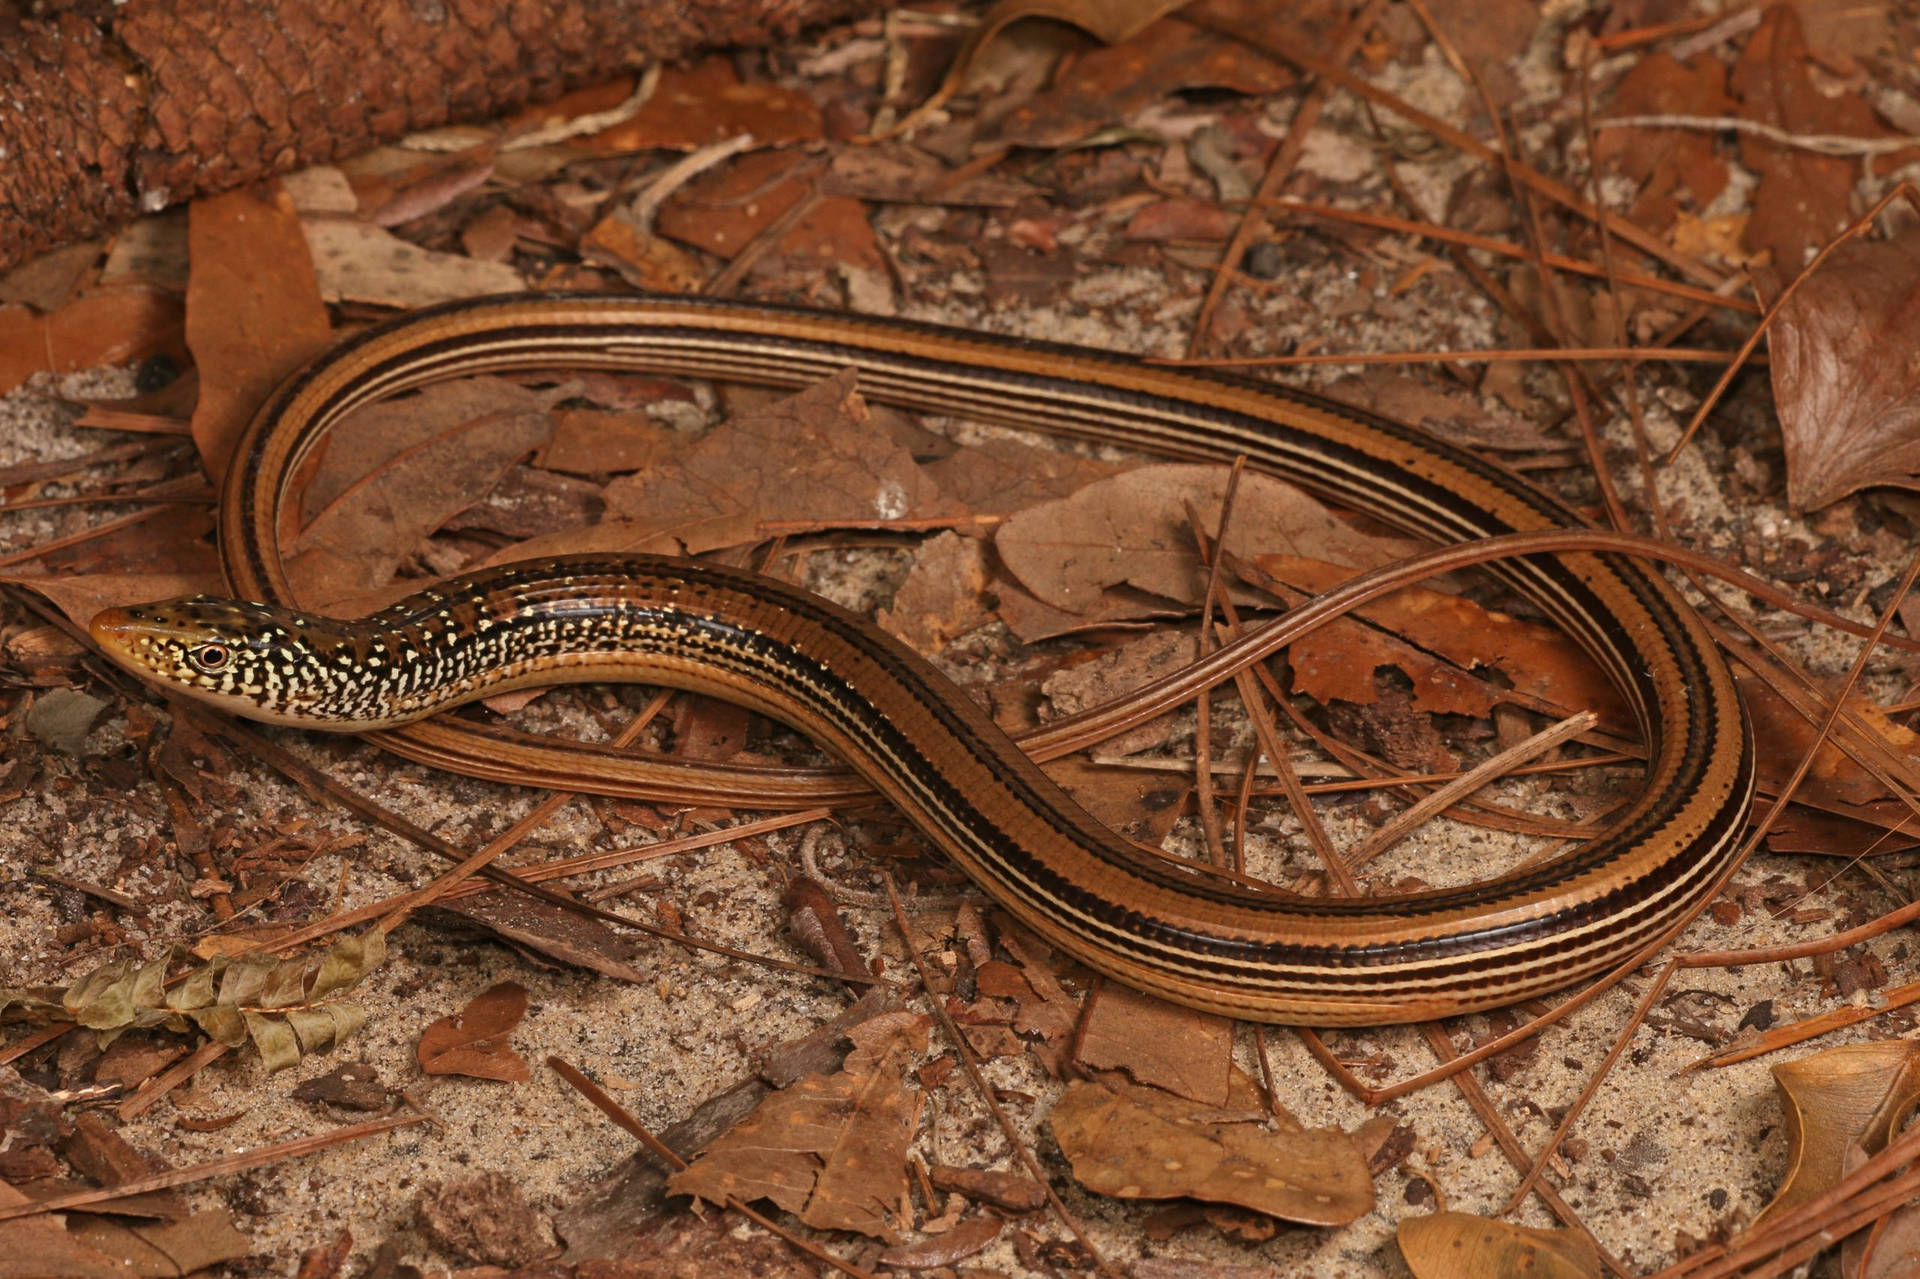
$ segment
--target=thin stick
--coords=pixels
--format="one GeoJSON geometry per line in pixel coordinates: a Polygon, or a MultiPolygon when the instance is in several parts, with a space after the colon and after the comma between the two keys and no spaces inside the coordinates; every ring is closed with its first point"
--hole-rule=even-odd
{"type": "Polygon", "coordinates": [[[896,928],[908,955],[920,977],[926,1001],[954,1046],[978,1096],[986,1105],[1033,1180],[1041,1187],[1055,1215],[1089,1254],[1096,1269],[1111,1279],[1122,1279],[1056,1194],[1045,1172],[1004,1111],[982,1071],[974,1051],[960,1031],[933,983],[925,961],[914,945],[897,889],[890,871],[881,870],[882,882],[893,909],[896,928]]]}
{"type": "Polygon", "coordinates": [[[329,1132],[258,1147],[184,1169],[175,1169],[97,1189],[71,1192],[32,1202],[0,1208],[0,1222],[103,1203],[130,1196],[165,1190],[318,1152],[392,1130],[428,1122],[429,1116],[420,1114],[394,1116],[333,1129],[329,1132]]]}
{"type": "Polygon", "coordinates": [[[1599,718],[1591,711],[1581,711],[1493,756],[1454,780],[1437,788],[1380,828],[1348,856],[1349,867],[1356,869],[1385,851],[1425,821],[1494,780],[1506,774],[1512,766],[1525,763],[1592,728],[1599,718]]]}

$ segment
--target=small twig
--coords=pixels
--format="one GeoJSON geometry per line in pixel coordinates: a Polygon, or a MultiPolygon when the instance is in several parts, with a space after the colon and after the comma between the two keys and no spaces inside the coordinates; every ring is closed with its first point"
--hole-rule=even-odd
{"type": "Polygon", "coordinates": [[[999,1102],[994,1090],[985,1078],[974,1050],[954,1022],[943,997],[937,991],[923,957],[914,946],[896,886],[890,874],[882,870],[882,881],[894,910],[896,928],[921,981],[928,1007],[932,1010],[956,1050],[978,1096],[984,1102],[1031,1177],[1041,1187],[1055,1215],[1090,1255],[1095,1268],[1110,1279],[1121,1279],[1116,1269],[1108,1262],[1056,1194],[1047,1175],[999,1102]]]}
{"type": "Polygon", "coordinates": [[[1592,711],[1581,711],[1495,755],[1452,781],[1440,786],[1380,828],[1348,856],[1349,868],[1357,869],[1392,846],[1419,825],[1490,782],[1592,728],[1599,718],[1592,711]]]}
{"type": "Polygon", "coordinates": [[[175,1169],[97,1189],[71,1192],[23,1204],[0,1207],[0,1222],[99,1204],[130,1196],[165,1190],[310,1154],[388,1131],[429,1121],[430,1116],[414,1114],[395,1116],[337,1128],[328,1132],[259,1147],[187,1168],[175,1169]]]}
{"type": "Polygon", "coordinates": [[[1715,117],[1686,114],[1648,114],[1604,118],[1594,121],[1595,130],[1627,128],[1671,128],[1717,132],[1736,132],[1757,136],[1786,147],[1840,157],[1881,155],[1920,147],[1920,138],[1910,137],[1872,139],[1830,134],[1809,134],[1795,133],[1761,121],[1735,117],[1715,117]]]}

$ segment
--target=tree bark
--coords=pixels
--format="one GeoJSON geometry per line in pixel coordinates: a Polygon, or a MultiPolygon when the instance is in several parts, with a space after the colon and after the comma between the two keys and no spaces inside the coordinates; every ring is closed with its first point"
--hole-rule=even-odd
{"type": "Polygon", "coordinates": [[[0,271],[54,245],[95,235],[143,213],[373,146],[419,129],[488,117],[654,61],[676,59],[701,46],[769,43],[809,25],[878,10],[885,0],[125,0],[54,0],[26,19],[11,0],[0,0],[0,271]]]}

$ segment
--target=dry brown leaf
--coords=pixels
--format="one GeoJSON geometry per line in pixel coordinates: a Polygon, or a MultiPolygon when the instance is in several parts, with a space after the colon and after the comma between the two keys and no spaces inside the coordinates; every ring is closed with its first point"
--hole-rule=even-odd
{"type": "Polygon", "coordinates": [[[190,275],[187,293],[186,337],[202,379],[202,391],[192,419],[193,435],[204,465],[216,481],[225,475],[226,462],[251,416],[275,386],[331,343],[331,328],[293,201],[276,181],[253,189],[233,191],[193,202],[189,214],[190,275]]]}
{"type": "Polygon", "coordinates": [[[182,314],[179,303],[167,294],[143,287],[130,286],[96,289],[48,314],[20,304],[0,305],[0,395],[13,390],[37,372],[65,373],[101,365],[137,361],[162,352],[178,357],[186,354],[181,332],[182,314]]]}
{"type": "MultiPolygon", "coordinates": [[[[1443,592],[1412,586],[1356,610],[1372,626],[1344,617],[1297,640],[1289,650],[1295,689],[1325,703],[1338,699],[1368,705],[1379,699],[1374,671],[1390,665],[1409,677],[1412,708],[1425,712],[1484,716],[1512,690],[1553,704],[1568,714],[1591,709],[1616,731],[1632,731],[1631,713],[1596,664],[1566,634],[1443,592]],[[1502,683],[1490,682],[1473,673],[1486,667],[1500,672],[1502,683]]],[[[1293,556],[1258,556],[1251,562],[1262,574],[1307,596],[1327,591],[1354,575],[1340,566],[1293,556]]]]}
{"type": "Polygon", "coordinates": [[[1920,355],[1920,234],[1910,227],[1891,242],[1853,240],[1837,249],[1782,307],[1770,334],[1772,356],[1770,369],[1786,455],[1788,500],[1795,511],[1818,509],[1858,489],[1879,483],[1920,489],[1920,391],[1911,374],[1920,355]]]}
{"type": "MultiPolygon", "coordinates": [[[[1125,11],[1129,6],[1112,2],[1073,4],[1056,1],[1044,6],[1027,3],[1017,17],[1042,16],[1058,18],[1093,32],[1109,44],[1077,57],[1056,84],[1008,113],[997,139],[1011,145],[1056,148],[1079,142],[1097,131],[1115,126],[1162,97],[1185,90],[1222,89],[1248,94],[1274,93],[1289,86],[1296,78],[1289,68],[1246,43],[1177,19],[1160,19],[1138,26],[1139,18],[1154,10],[1162,14],[1176,5],[1141,4],[1139,16],[1125,11]],[[1095,9],[1110,27],[1105,31],[1087,21],[1095,9]],[[1046,11],[1057,6],[1079,10],[1074,16],[1046,11]],[[1128,25],[1136,29],[1115,38],[1128,25]]],[[[1264,25],[1262,19],[1279,21],[1288,7],[1263,0],[1262,12],[1241,4],[1229,20],[1264,25]]],[[[980,29],[990,35],[1001,10],[996,8],[980,29]]]]}
{"type": "Polygon", "coordinates": [[[614,480],[605,490],[610,515],[624,518],[627,536],[637,539],[643,532],[668,536],[690,554],[759,540],[762,521],[812,521],[855,524],[964,515],[936,489],[905,447],[877,439],[851,369],[764,410],[732,418],[646,472],[614,480]]]}
{"type": "MultiPolygon", "coordinates": [[[[807,154],[785,151],[753,152],[694,181],[666,202],[656,218],[658,232],[731,260],[797,204],[813,194],[814,159],[807,154]]],[[[888,268],[862,202],[844,197],[825,196],[781,234],[771,249],[797,271],[813,268],[851,268],[885,275],[888,268]]]]}
{"type": "Polygon", "coordinates": [[[1078,1180],[1093,1192],[1124,1198],[1191,1198],[1240,1206],[1306,1225],[1344,1225],[1369,1211],[1374,1204],[1371,1178],[1349,1135],[1334,1128],[1276,1133],[1265,1126],[1261,1112],[1219,1110],[1143,1087],[1118,1091],[1104,1083],[1071,1082],[1051,1112],[1050,1125],[1078,1180]]]}
{"type": "MultiPolygon", "coordinates": [[[[1696,212],[1707,207],[1725,186],[1729,176],[1728,166],[1717,154],[1715,135],[1704,130],[1638,128],[1598,130],[1594,144],[1596,158],[1616,168],[1641,185],[1628,216],[1637,224],[1662,232],[1673,225],[1683,207],[1696,212]]],[[[1685,64],[1657,51],[1639,60],[1618,82],[1607,114],[1612,116],[1663,115],[1732,116],[1736,105],[1726,92],[1727,66],[1714,53],[1701,53],[1685,64]]]]}
{"type": "Polygon", "coordinates": [[[900,125],[901,130],[913,129],[961,90],[993,40],[1013,24],[1033,17],[1071,24],[1110,45],[1125,41],[1181,5],[1186,0],[999,0],[981,19],[957,55],[940,87],[900,125]]]}
{"type": "Polygon", "coordinates": [[[1754,1221],[1753,1229],[1826,1191],[1846,1173],[1848,1149],[1856,1147],[1870,1157],[1882,1149],[1920,1102],[1920,1043],[1899,1039],[1837,1047],[1772,1067],[1786,1119],[1789,1145],[1787,1172],[1774,1198],[1754,1221]]]}
{"type": "Polygon", "coordinates": [[[351,301],[407,309],[483,294],[520,291],[526,287],[518,272],[507,264],[478,261],[465,256],[423,249],[368,223],[340,218],[315,218],[303,223],[321,295],[328,301],[351,301]]]}
{"type": "Polygon", "coordinates": [[[666,457],[678,441],[677,435],[643,412],[608,412],[591,409],[567,409],[554,413],[554,438],[535,455],[535,464],[546,469],[584,475],[612,474],[643,469],[666,457]]]}
{"type": "Polygon", "coordinates": [[[1437,385],[1391,369],[1374,369],[1340,379],[1329,388],[1329,393],[1344,401],[1398,421],[1409,423],[1466,447],[1505,451],[1548,451],[1564,447],[1566,443],[1521,417],[1485,408],[1478,393],[1460,387],[1437,385]]]}
{"type": "Polygon", "coordinates": [[[1229,1019],[1181,1007],[1111,982],[1104,982],[1092,997],[1081,1028],[1076,1059],[1090,1068],[1123,1070],[1135,1082],[1215,1107],[1229,1106],[1235,1023],[1229,1019]]]}
{"type": "MultiPolygon", "coordinates": [[[[1743,165],[1760,176],[1744,238],[1753,249],[1771,251],[1775,280],[1783,282],[1799,272],[1811,251],[1827,243],[1852,221],[1851,201],[1857,160],[1783,145],[1751,133],[1741,133],[1739,146],[1743,165]]],[[[1800,16],[1790,4],[1770,4],[1733,70],[1731,85],[1742,106],[1742,116],[1797,134],[1825,134],[1873,140],[1897,136],[1876,115],[1863,93],[1827,93],[1814,77],[1814,61],[1804,37],[1800,16]]],[[[1875,160],[1883,173],[1909,162],[1914,152],[1906,151],[1875,160]]]]}
{"type": "MultiPolygon", "coordinates": [[[[1025,589],[1048,606],[1082,614],[1100,607],[1109,588],[1125,585],[1185,604],[1198,602],[1208,576],[1193,544],[1185,508],[1190,504],[1207,530],[1216,528],[1229,475],[1225,467],[1181,464],[1142,467],[1087,486],[1067,498],[1024,510],[1001,525],[994,539],[1004,564],[1025,589]]],[[[1242,557],[1281,551],[1366,569],[1404,556],[1417,546],[1408,540],[1362,534],[1298,488],[1267,476],[1250,472],[1241,476],[1225,548],[1242,557]]]]}
{"type": "Polygon", "coordinates": [[[815,1228],[852,1230],[891,1242],[895,1241],[895,1212],[907,1190],[906,1159],[924,1095],[903,1086],[908,1061],[925,1049],[927,1020],[915,1014],[892,1012],[849,1029],[855,1047],[838,1073],[810,1075],[766,1098],[749,1117],[712,1143],[695,1162],[668,1180],[670,1193],[695,1195],[711,1202],[770,1200],[815,1228]]]}
{"type": "MultiPolygon", "coordinates": [[[[1920,1266],[1920,1208],[1910,1202],[1876,1221],[1870,1227],[1847,1238],[1841,1248],[1841,1273],[1848,1279],[1912,1279],[1920,1266]]],[[[1854,1158],[1865,1159],[1856,1147],[1853,1152],[1854,1158]]],[[[1852,1171],[1853,1163],[1850,1159],[1848,1171],[1852,1171]]]]}
{"type": "Polygon", "coordinates": [[[1140,465],[1099,460],[1002,437],[963,449],[927,465],[925,469],[941,490],[979,516],[1007,515],[1043,501],[1062,498],[1094,482],[1140,465]]]}
{"type": "MultiPolygon", "coordinates": [[[[1198,656],[1194,633],[1164,627],[1066,665],[1046,677],[1039,689],[1056,716],[1071,716],[1112,701],[1192,664],[1198,656]]],[[[1142,723],[1104,741],[1103,754],[1128,755],[1165,746],[1176,718],[1170,713],[1142,723]]]]}
{"type": "Polygon", "coordinates": [[[448,432],[494,413],[543,413],[556,398],[498,377],[478,376],[436,384],[400,398],[377,401],[352,412],[327,433],[321,458],[309,466],[311,478],[306,480],[299,499],[300,523],[309,524],[327,507],[379,469],[392,464],[398,457],[448,432]]]}
{"type": "Polygon", "coordinates": [[[653,93],[631,118],[573,142],[574,147],[602,151],[669,149],[689,151],[744,134],[761,146],[777,146],[814,140],[824,136],[820,107],[805,92],[767,81],[741,83],[730,56],[717,53],[685,68],[663,67],[653,93]]]}
{"type": "MultiPolygon", "coordinates": [[[[0,1279],[42,1279],[53,1274],[68,1279],[126,1279],[129,1273],[122,1261],[98,1251],[75,1237],[53,1216],[33,1216],[0,1223],[0,1279]]],[[[0,1181],[0,1208],[11,1208],[29,1202],[25,1195],[0,1181]]]]}
{"type": "Polygon", "coordinates": [[[586,261],[614,270],[637,289],[683,293],[698,292],[707,275],[694,256],[662,237],[638,227],[625,210],[617,210],[591,227],[579,241],[579,254],[586,261]]]}
{"type": "Polygon", "coordinates": [[[984,1250],[998,1237],[1005,1223],[997,1217],[983,1216],[965,1220],[947,1232],[910,1244],[884,1249],[877,1258],[879,1265],[911,1270],[936,1269],[951,1266],[984,1250]]]}
{"type": "Polygon", "coordinates": [[[460,423],[406,449],[341,492],[310,523],[295,542],[287,570],[301,599],[319,608],[385,584],[403,558],[451,516],[481,500],[510,468],[551,437],[551,419],[542,411],[505,410],[460,423]]]}
{"type": "Polygon", "coordinates": [[[207,572],[191,574],[116,573],[69,575],[26,576],[8,579],[49,599],[76,625],[85,630],[92,617],[102,609],[194,594],[219,593],[225,581],[217,566],[209,565],[207,572]]]}
{"type": "Polygon", "coordinates": [[[938,653],[952,640],[983,625],[991,616],[984,595],[989,573],[983,541],[948,531],[929,539],[917,548],[912,566],[889,607],[877,611],[876,623],[922,653],[938,653]]]}
{"type": "Polygon", "coordinates": [[[1597,1251],[1585,1235],[1570,1229],[1538,1229],[1521,1227],[1457,1212],[1441,1211],[1400,1221],[1395,1240],[1416,1279],[1483,1279],[1487,1276],[1524,1275],[1531,1279],[1597,1279],[1603,1273],[1597,1251]]]}
{"type": "Polygon", "coordinates": [[[530,1079],[528,1064],[506,1044],[507,1037],[525,1016],[528,1005],[528,991],[517,983],[507,982],[495,985],[474,998],[460,1013],[435,1021],[424,1030],[415,1053],[423,1072],[436,1075],[454,1074],[517,1083],[530,1079]]]}
{"type": "MultiPolygon", "coordinates": [[[[1736,666],[1736,679],[1754,724],[1755,738],[1769,744],[1758,760],[1760,788],[1778,795],[1814,740],[1818,729],[1781,697],[1765,677],[1736,666]]],[[[1888,797],[1886,786],[1858,762],[1831,742],[1822,745],[1795,795],[1796,800],[1830,809],[1869,805],[1888,797]]],[[[1920,748],[1920,734],[1898,723],[1868,699],[1855,694],[1847,698],[1846,709],[1888,749],[1909,757],[1920,748]]]]}
{"type": "Polygon", "coordinates": [[[227,1209],[214,1207],[176,1221],[144,1222],[121,1222],[102,1216],[78,1217],[70,1229],[75,1239],[122,1262],[124,1275],[169,1279],[201,1272],[220,1263],[245,1257],[255,1252],[255,1242],[236,1228],[227,1209]]]}

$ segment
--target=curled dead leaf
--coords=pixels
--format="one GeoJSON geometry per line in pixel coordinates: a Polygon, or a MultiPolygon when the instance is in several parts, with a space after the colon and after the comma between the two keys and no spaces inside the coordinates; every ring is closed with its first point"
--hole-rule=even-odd
{"type": "Polygon", "coordinates": [[[1920,1102],[1920,1044],[1897,1039],[1840,1046],[1772,1068],[1787,1123],[1789,1147],[1787,1172],[1776,1195],[1754,1222],[1755,1229],[1828,1189],[1845,1174],[1850,1148],[1870,1156],[1882,1149],[1920,1102]]]}
{"type": "Polygon", "coordinates": [[[1151,1089],[1131,1088],[1123,1092],[1102,1083],[1072,1082],[1056,1104],[1048,1122],[1081,1183],[1094,1192],[1124,1198],[1193,1198],[1242,1206],[1286,1220],[1315,1225],[1345,1225],[1372,1209],[1374,1198],[1370,1176],[1349,1135],[1336,1129],[1271,1131],[1260,1112],[1219,1110],[1151,1089]]]}
{"type": "Polygon", "coordinates": [[[1400,1250],[1416,1279],[1480,1279],[1492,1275],[1525,1275],[1532,1279],[1596,1279],[1602,1272],[1598,1253],[1586,1236],[1570,1229],[1530,1229],[1448,1210],[1402,1220],[1395,1233],[1400,1250]]]}

